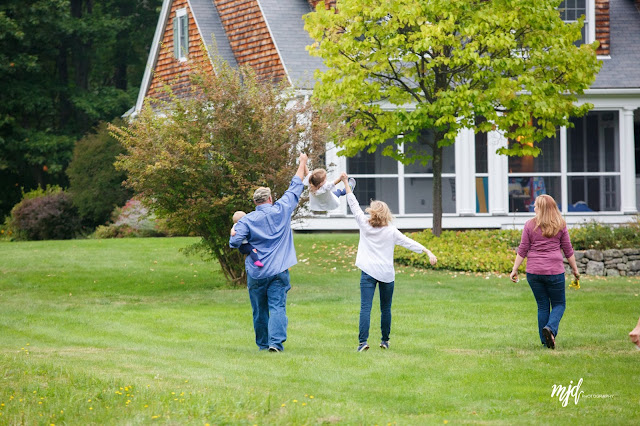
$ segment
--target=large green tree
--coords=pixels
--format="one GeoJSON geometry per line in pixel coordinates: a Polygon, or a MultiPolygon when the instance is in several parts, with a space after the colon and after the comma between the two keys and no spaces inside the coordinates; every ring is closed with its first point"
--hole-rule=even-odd
{"type": "Polygon", "coordinates": [[[558,10],[559,0],[392,0],[338,0],[336,9],[326,10],[321,2],[315,11],[305,16],[305,27],[316,42],[308,48],[310,53],[323,59],[327,69],[316,73],[318,81],[313,96],[322,103],[339,103],[344,109],[354,132],[350,138],[339,141],[344,155],[351,156],[362,150],[372,151],[389,140],[396,142],[385,146],[383,153],[407,164],[433,162],[433,234],[440,235],[442,225],[441,177],[443,147],[453,144],[459,131],[465,127],[480,133],[499,128],[513,143],[498,152],[510,155],[539,155],[538,141],[555,134],[557,126],[570,125],[568,118],[585,114],[591,105],[577,105],[575,98],[592,84],[600,67],[595,52],[596,44],[576,46],[583,20],[569,26],[561,20],[558,10]],[[427,129],[435,134],[426,151],[417,147],[427,129]]]}
{"type": "Polygon", "coordinates": [[[297,167],[296,161],[299,151],[307,153],[313,166],[321,165],[321,157],[324,152],[328,125],[319,113],[313,111],[310,104],[294,98],[286,87],[259,80],[251,69],[234,69],[220,62],[213,73],[204,66],[198,66],[192,75],[193,91],[188,98],[171,97],[169,101],[148,103],[128,127],[110,127],[127,151],[115,165],[128,173],[127,184],[157,216],[167,219],[169,228],[185,234],[194,234],[203,238],[193,248],[219,261],[223,272],[230,282],[245,283],[244,256],[228,245],[233,213],[238,210],[253,211],[252,192],[259,186],[269,186],[276,200],[286,191],[297,167]]]}
{"type": "Polygon", "coordinates": [[[93,0],[2,0],[0,7],[0,218],[20,199],[21,188],[27,190],[48,184],[68,185],[64,171],[72,157],[74,143],[101,121],[109,121],[125,112],[134,105],[162,0],[108,0],[97,2],[93,0]]]}

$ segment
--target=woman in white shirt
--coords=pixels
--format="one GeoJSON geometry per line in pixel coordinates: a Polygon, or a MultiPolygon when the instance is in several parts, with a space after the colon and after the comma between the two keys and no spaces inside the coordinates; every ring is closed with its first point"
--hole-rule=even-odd
{"type": "Polygon", "coordinates": [[[384,349],[389,349],[389,337],[391,326],[391,308],[395,278],[394,261],[394,249],[396,245],[400,245],[417,253],[426,253],[429,257],[431,265],[437,264],[437,257],[429,250],[419,243],[403,235],[392,223],[393,217],[386,203],[376,200],[372,201],[366,211],[371,217],[366,217],[347,182],[347,178],[344,173],[341,178],[345,184],[347,201],[360,229],[360,237],[356,261],[356,266],[361,269],[361,305],[359,325],[359,343],[357,351],[361,352],[369,349],[368,341],[370,322],[370,316],[376,284],[379,284],[381,317],[381,331],[382,335],[380,347],[384,349]]]}

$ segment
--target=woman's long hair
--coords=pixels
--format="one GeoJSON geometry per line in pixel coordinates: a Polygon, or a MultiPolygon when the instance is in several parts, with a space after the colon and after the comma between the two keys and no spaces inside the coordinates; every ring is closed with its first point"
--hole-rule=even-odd
{"type": "Polygon", "coordinates": [[[536,228],[540,228],[543,236],[549,238],[556,235],[565,228],[566,222],[563,218],[554,199],[548,195],[544,194],[538,196],[535,200],[534,204],[537,209],[535,218],[536,224],[536,228]]]}
{"type": "Polygon", "coordinates": [[[373,227],[381,227],[388,226],[393,220],[393,216],[388,206],[385,202],[377,200],[372,200],[370,206],[364,211],[370,215],[369,224],[373,227]]]}

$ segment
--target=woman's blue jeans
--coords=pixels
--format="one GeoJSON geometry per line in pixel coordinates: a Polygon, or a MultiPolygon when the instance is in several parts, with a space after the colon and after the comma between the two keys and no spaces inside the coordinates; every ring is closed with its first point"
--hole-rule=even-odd
{"type": "Polygon", "coordinates": [[[555,337],[558,334],[559,324],[566,308],[565,289],[565,277],[564,273],[555,275],[540,275],[527,273],[527,280],[532,290],[538,306],[538,319],[539,335],[543,345],[545,341],[542,330],[545,326],[550,328],[555,337]]]}
{"type": "Polygon", "coordinates": [[[394,286],[394,282],[386,283],[378,281],[374,278],[362,271],[360,284],[361,294],[361,304],[359,324],[359,342],[367,342],[369,335],[370,321],[370,317],[376,284],[379,284],[381,319],[381,327],[382,341],[388,341],[391,327],[391,309],[394,286]]]}

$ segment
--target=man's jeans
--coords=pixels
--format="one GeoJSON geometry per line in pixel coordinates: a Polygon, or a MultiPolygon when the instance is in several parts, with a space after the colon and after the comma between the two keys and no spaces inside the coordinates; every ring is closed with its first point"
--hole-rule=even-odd
{"type": "Polygon", "coordinates": [[[545,326],[549,327],[555,336],[558,334],[559,323],[562,317],[566,307],[565,292],[565,277],[564,273],[555,275],[540,275],[527,273],[527,280],[532,290],[538,306],[538,321],[539,333],[541,341],[544,345],[545,341],[542,330],[545,326]]]}
{"type": "Polygon", "coordinates": [[[260,350],[267,349],[271,346],[283,351],[283,342],[286,342],[288,320],[286,314],[286,303],[287,293],[291,287],[290,282],[289,271],[285,270],[277,275],[261,279],[254,279],[247,275],[248,288],[253,314],[253,321],[257,344],[260,350]]]}
{"type": "Polygon", "coordinates": [[[369,336],[370,320],[372,305],[376,284],[379,283],[381,320],[381,327],[382,341],[388,341],[391,327],[391,308],[394,286],[394,282],[386,283],[381,282],[362,271],[360,284],[361,292],[361,304],[359,326],[359,343],[367,341],[369,336]]]}

